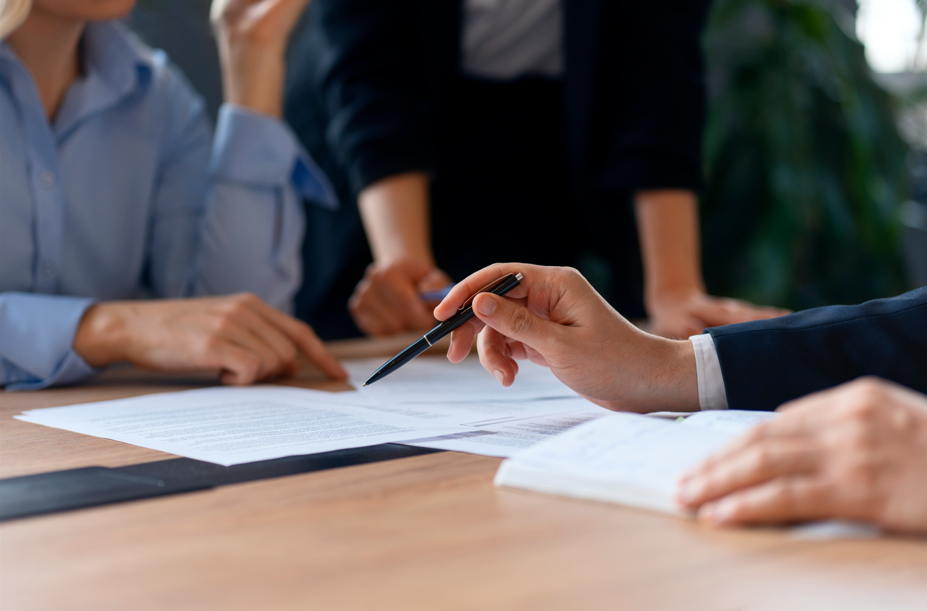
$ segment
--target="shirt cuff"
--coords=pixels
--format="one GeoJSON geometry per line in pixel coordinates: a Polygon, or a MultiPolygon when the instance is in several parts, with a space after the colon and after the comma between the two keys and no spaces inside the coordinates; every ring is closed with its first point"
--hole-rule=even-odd
{"type": "Polygon", "coordinates": [[[72,347],[75,333],[87,309],[94,303],[94,299],[20,293],[5,293],[0,315],[0,327],[3,331],[0,351],[10,367],[6,367],[6,390],[32,390],[74,383],[96,374],[101,371],[90,366],[72,347]]]}
{"type": "Polygon", "coordinates": [[[728,405],[723,376],[717,351],[712,337],[708,334],[693,335],[689,339],[693,345],[696,359],[697,379],[700,410],[719,410],[728,409],[728,405]]]}
{"type": "Polygon", "coordinates": [[[234,105],[224,103],[219,112],[210,166],[210,176],[262,187],[290,187],[307,200],[326,208],[337,209],[339,204],[335,191],[327,177],[301,145],[292,130],[281,120],[234,105]]]}

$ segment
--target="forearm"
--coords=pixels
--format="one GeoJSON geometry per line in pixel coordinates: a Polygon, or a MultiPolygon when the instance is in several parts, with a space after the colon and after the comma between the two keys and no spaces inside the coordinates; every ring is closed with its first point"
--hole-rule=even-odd
{"type": "Polygon", "coordinates": [[[434,267],[434,257],[431,245],[429,200],[427,174],[411,172],[380,180],[365,188],[359,195],[358,203],[363,223],[375,261],[384,265],[403,260],[410,260],[434,267]]]}
{"type": "Polygon", "coordinates": [[[639,191],[635,198],[635,209],[641,246],[645,277],[645,293],[648,304],[661,295],[704,290],[701,270],[698,215],[696,195],[690,191],[678,190],[639,191]]]}

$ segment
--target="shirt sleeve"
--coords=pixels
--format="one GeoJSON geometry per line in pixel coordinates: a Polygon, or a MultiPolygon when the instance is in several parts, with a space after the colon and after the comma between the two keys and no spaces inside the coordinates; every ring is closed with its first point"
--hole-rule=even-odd
{"type": "Polygon", "coordinates": [[[302,199],[329,209],[338,207],[338,201],[328,180],[301,146],[289,127],[280,120],[226,104],[220,111],[209,168],[210,188],[206,205],[198,264],[199,277],[193,294],[225,294],[244,291],[254,292],[275,307],[289,311],[302,279],[301,246],[305,231],[305,217],[302,207],[302,199]]]}
{"type": "Polygon", "coordinates": [[[93,303],[93,299],[12,292],[0,293],[0,384],[10,390],[32,390],[73,383],[88,377],[100,371],[88,365],[73,349],[72,345],[77,328],[87,309],[93,303]]]}
{"type": "Polygon", "coordinates": [[[707,334],[693,335],[689,338],[693,345],[696,359],[697,380],[700,410],[721,410],[728,409],[728,405],[723,376],[717,351],[711,335],[707,334]]]}
{"type": "Polygon", "coordinates": [[[162,76],[166,110],[162,146],[164,152],[153,207],[150,249],[149,279],[156,295],[166,297],[219,295],[250,291],[275,307],[289,311],[302,279],[301,248],[305,224],[301,198],[330,208],[338,206],[332,187],[283,121],[229,105],[222,106],[214,138],[202,101],[176,71],[169,69],[162,76]]]}

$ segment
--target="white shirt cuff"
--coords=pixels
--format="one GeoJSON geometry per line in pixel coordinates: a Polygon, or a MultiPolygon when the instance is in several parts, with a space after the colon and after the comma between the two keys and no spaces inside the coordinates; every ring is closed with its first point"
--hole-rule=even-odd
{"type": "Polygon", "coordinates": [[[693,345],[696,360],[697,378],[700,410],[715,410],[728,409],[728,405],[720,363],[716,348],[711,334],[692,335],[689,339],[693,345]]]}

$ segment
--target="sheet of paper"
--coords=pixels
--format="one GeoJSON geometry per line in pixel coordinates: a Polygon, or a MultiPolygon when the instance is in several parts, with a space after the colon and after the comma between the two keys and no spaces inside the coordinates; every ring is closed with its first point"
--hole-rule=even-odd
{"type": "Polygon", "coordinates": [[[350,403],[362,401],[355,393],[332,393],[273,386],[246,388],[219,388],[150,395],[128,399],[29,411],[16,418],[24,421],[109,439],[227,466],[249,462],[393,442],[402,439],[458,432],[461,428],[456,425],[431,423],[399,414],[384,414],[350,403]]]}
{"type": "Polygon", "coordinates": [[[738,435],[758,424],[769,420],[777,416],[776,412],[741,410],[709,410],[695,413],[686,417],[682,424],[727,433],[733,435],[738,435]]]}
{"type": "Polygon", "coordinates": [[[626,413],[614,413],[576,427],[543,443],[516,454],[512,461],[537,468],[588,479],[633,486],[660,492],[669,496],[674,493],[677,477],[731,439],[731,435],[716,431],[683,426],[674,422],[626,413]]]}
{"type": "Polygon", "coordinates": [[[513,385],[507,388],[501,386],[493,376],[483,368],[474,355],[457,364],[452,364],[442,357],[419,357],[383,379],[367,387],[363,387],[363,382],[384,363],[385,359],[361,359],[344,361],[352,385],[360,391],[363,396],[379,404],[456,402],[470,403],[476,401],[516,401],[577,396],[575,392],[562,383],[546,368],[527,361],[519,361],[519,372],[513,385]]]}
{"type": "Polygon", "coordinates": [[[500,422],[482,424],[478,430],[464,431],[459,433],[408,440],[401,442],[407,445],[456,451],[490,456],[507,457],[553,437],[589,420],[613,413],[581,400],[586,405],[581,408],[566,412],[521,418],[513,418],[500,422]]]}
{"type": "Polygon", "coordinates": [[[603,408],[599,408],[579,397],[571,398],[545,399],[518,401],[487,401],[377,404],[372,401],[366,404],[367,409],[384,414],[394,414],[431,423],[451,423],[472,429],[476,429],[517,419],[523,419],[583,409],[592,408],[605,413],[612,413],[603,408]]]}

